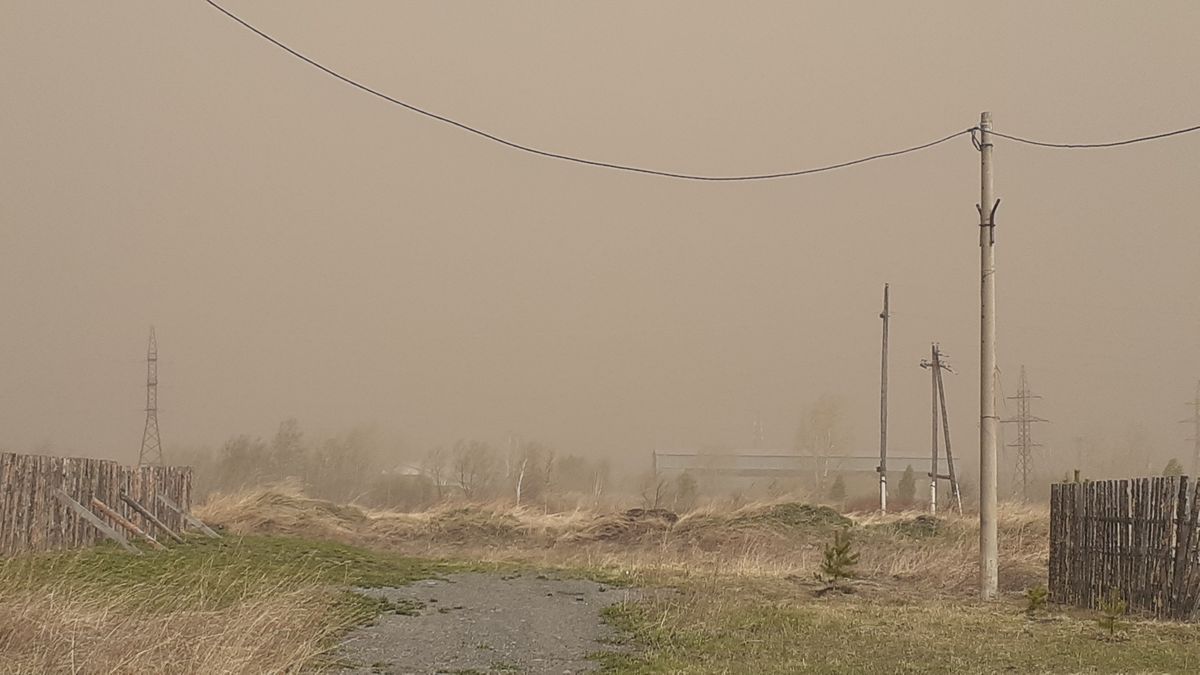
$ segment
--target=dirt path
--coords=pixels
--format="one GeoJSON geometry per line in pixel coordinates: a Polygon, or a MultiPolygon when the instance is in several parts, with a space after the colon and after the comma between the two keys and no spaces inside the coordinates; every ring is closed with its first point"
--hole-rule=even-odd
{"type": "Polygon", "coordinates": [[[606,648],[602,641],[615,633],[601,621],[600,610],[634,596],[632,591],[583,580],[554,579],[531,573],[508,576],[474,573],[453,575],[445,579],[421,581],[406,587],[363,590],[363,594],[389,600],[401,613],[388,612],[374,624],[351,633],[339,654],[360,673],[510,673],[555,674],[589,672],[597,667],[586,655],[606,648]]]}

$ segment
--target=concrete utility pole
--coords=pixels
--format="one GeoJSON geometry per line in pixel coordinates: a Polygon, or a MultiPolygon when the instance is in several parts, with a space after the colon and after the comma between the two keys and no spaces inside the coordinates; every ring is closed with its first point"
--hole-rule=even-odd
{"type": "Polygon", "coordinates": [[[881,377],[880,447],[880,462],[877,469],[879,473],[879,496],[880,512],[887,513],[887,443],[888,389],[888,358],[889,320],[890,316],[889,307],[889,285],[885,283],[883,298],[883,309],[880,315],[882,322],[881,377]]]}
{"type": "Polygon", "coordinates": [[[980,589],[982,599],[995,599],[998,592],[997,464],[997,443],[998,419],[996,413],[994,390],[994,374],[996,365],[994,221],[998,200],[994,199],[992,162],[993,144],[991,134],[992,121],[990,112],[981,112],[980,122],[981,198],[977,207],[980,216],[981,328],[980,365],[980,589]]]}

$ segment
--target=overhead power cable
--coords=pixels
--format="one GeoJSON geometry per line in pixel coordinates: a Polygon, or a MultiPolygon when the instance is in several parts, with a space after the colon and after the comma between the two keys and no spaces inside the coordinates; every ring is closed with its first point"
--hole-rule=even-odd
{"type": "Polygon", "coordinates": [[[929,142],[893,151],[885,152],[838,163],[811,168],[770,173],[738,175],[703,175],[661,170],[594,160],[539,149],[510,140],[395,98],[336,71],[305,55],[261,30],[222,6],[213,0],[205,0],[213,7],[237,23],[291,55],[337,79],[388,102],[511,148],[536,155],[580,164],[630,172],[697,181],[726,182],[766,180],[807,175],[825,172],[927,149],[972,132],[971,128],[963,129],[929,142]]]}
{"type": "Polygon", "coordinates": [[[1093,143],[1058,143],[1038,141],[1007,134],[991,130],[991,135],[1026,144],[1041,147],[1067,149],[1107,148],[1132,144],[1200,131],[1200,124],[1191,127],[1139,137],[1109,142],[1093,143]]]}
{"type": "MultiPolygon", "coordinates": [[[[208,4],[235,22],[294,57],[343,82],[390,103],[513,149],[540,156],[574,163],[622,171],[688,180],[718,182],[757,181],[801,176],[825,172],[924,150],[947,142],[959,136],[970,134],[977,147],[979,128],[975,126],[951,133],[935,140],[897,150],[879,153],[847,161],[810,168],[769,173],[734,175],[704,175],[662,170],[595,160],[544,150],[513,141],[443,115],[435,113],[391,96],[338,72],[307,56],[268,34],[212,0],[205,0],[208,4]]],[[[1062,149],[1112,148],[1200,131],[1200,124],[1186,128],[1117,141],[1096,143],[1060,143],[1040,141],[992,130],[990,135],[1016,142],[1040,147],[1062,149]]]]}

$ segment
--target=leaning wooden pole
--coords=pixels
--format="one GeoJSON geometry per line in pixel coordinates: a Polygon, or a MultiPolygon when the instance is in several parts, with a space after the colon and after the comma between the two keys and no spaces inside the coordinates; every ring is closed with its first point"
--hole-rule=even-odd
{"type": "Polygon", "coordinates": [[[140,537],[147,541],[153,548],[165,550],[165,547],[150,535],[122,516],[102,501],[97,498],[93,497],[91,501],[91,505],[105,515],[113,522],[135,535],[140,537]]]}
{"type": "Polygon", "coordinates": [[[136,501],[131,498],[122,491],[119,496],[127,505],[145,518],[155,526],[159,532],[166,535],[178,543],[184,543],[184,539],[173,531],[163,523],[152,513],[136,501]]]}
{"type": "Polygon", "coordinates": [[[60,488],[56,488],[54,494],[57,499],[75,512],[86,521],[107,537],[121,546],[127,551],[136,555],[142,555],[141,551],[130,544],[120,532],[101,520],[94,513],[78,502],[60,488]]]}
{"type": "Polygon", "coordinates": [[[211,538],[221,538],[221,536],[210,528],[202,521],[180,507],[180,505],[163,494],[158,494],[157,499],[166,507],[180,516],[183,521],[195,527],[211,538]]]}
{"type": "Polygon", "coordinates": [[[948,477],[951,487],[952,494],[955,499],[959,514],[962,515],[963,511],[961,495],[956,475],[952,453],[950,432],[942,371],[943,367],[940,349],[935,346],[934,353],[934,369],[937,380],[936,384],[940,406],[944,443],[948,472],[948,477]]]}

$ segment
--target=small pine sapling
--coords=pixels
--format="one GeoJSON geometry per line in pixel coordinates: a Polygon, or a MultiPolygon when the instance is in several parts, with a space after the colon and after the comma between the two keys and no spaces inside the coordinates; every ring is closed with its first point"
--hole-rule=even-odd
{"type": "Polygon", "coordinates": [[[915,498],[916,488],[915,473],[911,464],[906,466],[898,486],[897,497],[902,506],[907,507],[911,506],[915,498]]]}
{"type": "Polygon", "coordinates": [[[825,547],[821,567],[818,577],[833,586],[837,586],[842,580],[852,578],[854,574],[853,567],[858,563],[859,553],[852,550],[852,543],[848,531],[844,529],[835,532],[833,542],[825,547]]]}
{"type": "Polygon", "coordinates": [[[1045,609],[1048,597],[1048,591],[1046,587],[1042,585],[1038,585],[1027,589],[1025,596],[1027,604],[1025,611],[1027,615],[1033,615],[1045,609]]]}
{"type": "Polygon", "coordinates": [[[1118,589],[1110,588],[1107,596],[1101,600],[1100,607],[1103,615],[1097,620],[1100,627],[1108,631],[1108,636],[1111,640],[1121,627],[1119,619],[1124,615],[1127,607],[1118,589]]]}
{"type": "Polygon", "coordinates": [[[1171,477],[1172,476],[1180,476],[1184,473],[1182,464],[1176,458],[1170,458],[1163,471],[1163,476],[1171,477]]]}
{"type": "Polygon", "coordinates": [[[845,482],[842,475],[839,474],[832,484],[829,494],[830,499],[836,502],[844,502],[846,497],[846,489],[845,482]]]}

